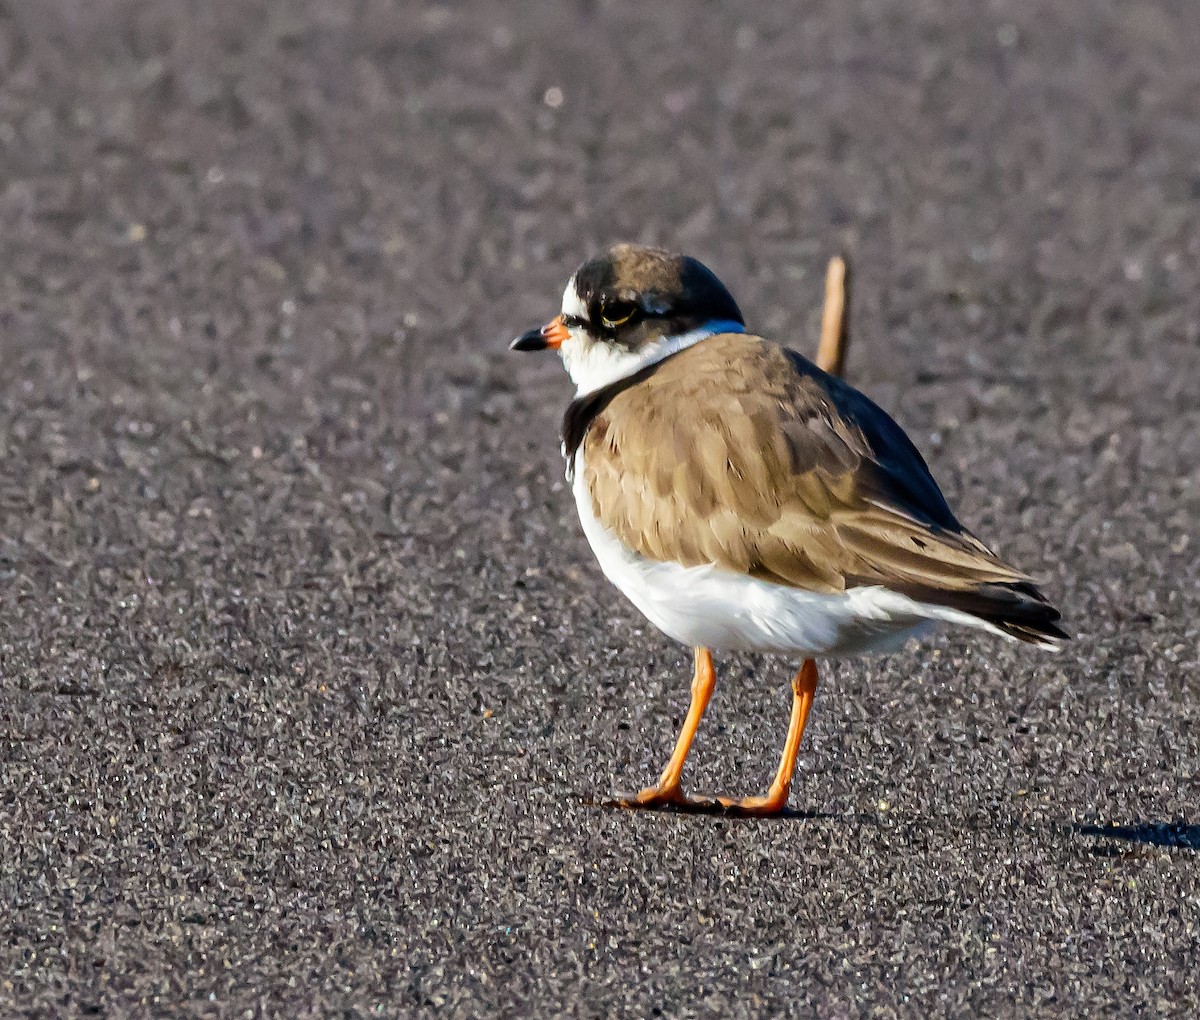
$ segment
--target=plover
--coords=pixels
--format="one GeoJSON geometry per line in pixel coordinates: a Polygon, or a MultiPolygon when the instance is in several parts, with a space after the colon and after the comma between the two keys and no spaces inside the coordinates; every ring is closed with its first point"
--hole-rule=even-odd
{"type": "Polygon", "coordinates": [[[617,801],[628,807],[679,807],[767,815],[783,811],[818,677],[815,659],[891,650],[932,625],[950,622],[1051,649],[1066,639],[1057,612],[1026,575],[996,555],[957,521],[920,454],[899,425],[865,395],[791,349],[747,331],[740,309],[723,283],[699,260],[654,248],[619,245],[580,267],[565,287],[560,316],[512,341],[514,351],[557,350],[577,390],[563,418],[563,451],[582,528],[605,574],[660,631],[695,650],[691,703],[673,753],[655,785],[617,801]],[[805,660],[792,682],[792,716],[777,773],[765,796],[690,800],[682,788],[683,765],[715,685],[712,651],[776,652],[805,660]]]}

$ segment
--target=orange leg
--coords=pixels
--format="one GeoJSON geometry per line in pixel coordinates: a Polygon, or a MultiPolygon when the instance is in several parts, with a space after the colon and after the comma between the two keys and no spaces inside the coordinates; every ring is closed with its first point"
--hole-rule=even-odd
{"type": "Polygon", "coordinates": [[[818,675],[814,660],[808,659],[793,679],[792,684],[793,697],[788,732],[776,774],[766,794],[739,799],[719,798],[719,804],[732,813],[755,816],[768,816],[780,814],[786,807],[797,757],[818,682],[818,675]]]}
{"type": "Polygon", "coordinates": [[[672,755],[655,785],[644,789],[632,796],[618,798],[617,803],[624,807],[660,807],[670,805],[686,806],[693,803],[683,794],[681,780],[684,765],[702,718],[711,698],[715,685],[715,674],[711,653],[707,648],[695,647],[694,652],[694,673],[691,688],[691,702],[672,755]]]}

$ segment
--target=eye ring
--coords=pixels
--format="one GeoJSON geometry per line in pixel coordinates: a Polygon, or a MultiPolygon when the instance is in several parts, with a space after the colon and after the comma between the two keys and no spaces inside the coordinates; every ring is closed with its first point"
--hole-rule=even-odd
{"type": "Polygon", "coordinates": [[[638,307],[634,302],[619,300],[614,300],[605,303],[601,311],[601,320],[607,328],[616,328],[629,322],[638,312],[638,307]]]}

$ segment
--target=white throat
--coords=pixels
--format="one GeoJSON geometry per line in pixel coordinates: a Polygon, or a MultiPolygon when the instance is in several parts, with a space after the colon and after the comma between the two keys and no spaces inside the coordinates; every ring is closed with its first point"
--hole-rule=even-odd
{"type": "MultiPolygon", "coordinates": [[[[733,320],[713,320],[695,329],[673,336],[665,336],[634,352],[621,349],[610,344],[594,340],[584,328],[570,328],[570,340],[563,342],[559,350],[565,368],[577,388],[576,396],[584,396],[630,376],[715,334],[746,332],[743,325],[733,320]]],[[[579,301],[572,276],[564,293],[562,309],[564,315],[586,318],[586,310],[579,301]]]]}
{"type": "Polygon", "coordinates": [[[689,347],[712,335],[722,333],[741,333],[745,331],[741,324],[731,320],[718,320],[678,335],[663,337],[634,352],[622,350],[610,344],[594,340],[583,330],[571,330],[571,338],[562,344],[560,351],[564,366],[577,388],[576,397],[589,394],[628,377],[689,347]]]}

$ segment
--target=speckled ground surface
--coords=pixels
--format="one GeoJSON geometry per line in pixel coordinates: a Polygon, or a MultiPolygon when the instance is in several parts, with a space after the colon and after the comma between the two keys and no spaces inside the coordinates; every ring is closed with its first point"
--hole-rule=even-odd
{"type": "MultiPolygon", "coordinates": [[[[1189,3],[1032,0],[770,4],[470,4],[51,0],[0,4],[0,1014],[7,1016],[626,1016],[1193,1016],[1200,989],[1200,408],[1200,126],[1200,9],[1189,3]],[[685,711],[688,654],[649,630],[592,564],[563,484],[555,429],[570,388],[556,364],[507,354],[505,340],[553,311],[567,274],[597,247],[619,238],[664,242],[701,256],[728,281],[755,327],[814,349],[825,259],[845,250],[858,272],[850,376],[906,424],[967,524],[1046,581],[1078,639],[1058,657],[961,635],[827,671],[802,757],[792,817],[774,823],[603,811],[588,799],[653,777],[685,711]]],[[[688,778],[695,789],[750,793],[768,780],[787,719],[787,662],[728,660],[688,778]]]]}

